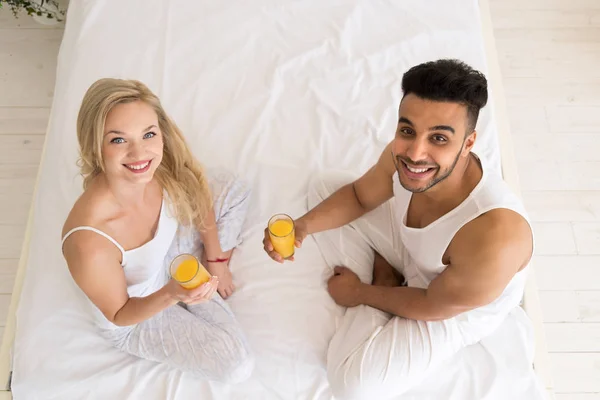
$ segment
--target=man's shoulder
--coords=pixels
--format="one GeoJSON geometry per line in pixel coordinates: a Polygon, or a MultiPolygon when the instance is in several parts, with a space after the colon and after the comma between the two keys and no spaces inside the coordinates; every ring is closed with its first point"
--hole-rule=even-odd
{"type": "Polygon", "coordinates": [[[446,252],[452,263],[457,261],[464,266],[479,268],[487,264],[490,268],[511,269],[515,267],[520,268],[527,263],[533,253],[533,231],[525,207],[521,200],[499,174],[488,170],[486,174],[486,179],[477,191],[471,193],[470,200],[471,206],[467,208],[472,214],[458,229],[455,233],[446,252]]]}
{"type": "Polygon", "coordinates": [[[526,218],[519,212],[510,208],[498,207],[485,212],[466,224],[461,230],[464,234],[475,238],[490,239],[500,236],[502,237],[509,236],[517,236],[520,234],[530,232],[530,225],[526,218]]]}
{"type": "Polygon", "coordinates": [[[466,231],[475,235],[484,237],[497,234],[503,232],[530,231],[529,217],[523,202],[516,193],[498,173],[487,170],[485,182],[476,194],[472,194],[472,198],[475,204],[474,213],[479,214],[465,225],[466,231]]]}
{"type": "Polygon", "coordinates": [[[533,243],[532,228],[523,215],[511,209],[503,208],[497,208],[486,212],[464,225],[456,234],[451,243],[449,250],[450,257],[466,254],[484,254],[488,257],[495,258],[515,257],[519,259],[528,258],[531,254],[533,243]]]}
{"type": "Polygon", "coordinates": [[[394,158],[392,150],[393,140],[385,146],[375,166],[377,168],[386,176],[390,178],[395,174],[396,168],[394,162],[394,158]]]}
{"type": "Polygon", "coordinates": [[[487,170],[485,173],[485,181],[476,193],[472,193],[473,197],[477,202],[480,208],[485,209],[491,209],[508,205],[509,207],[519,209],[523,214],[525,210],[521,199],[520,199],[515,191],[503,178],[498,172],[491,170],[487,170]]]}

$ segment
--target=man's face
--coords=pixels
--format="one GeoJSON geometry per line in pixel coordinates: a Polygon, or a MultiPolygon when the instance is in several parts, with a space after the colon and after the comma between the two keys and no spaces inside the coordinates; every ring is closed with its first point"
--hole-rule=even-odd
{"type": "Polygon", "coordinates": [[[457,164],[464,161],[468,155],[474,143],[476,134],[467,131],[467,107],[458,103],[432,101],[423,99],[413,94],[409,94],[402,100],[399,111],[399,122],[392,150],[401,185],[406,189],[414,193],[424,192],[450,176],[457,164]]]}

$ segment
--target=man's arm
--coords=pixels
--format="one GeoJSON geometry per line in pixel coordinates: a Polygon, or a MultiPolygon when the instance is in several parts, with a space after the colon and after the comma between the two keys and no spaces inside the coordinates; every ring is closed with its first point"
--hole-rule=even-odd
{"type": "Polygon", "coordinates": [[[515,274],[526,265],[532,255],[532,234],[528,224],[521,216],[510,210],[501,209],[491,211],[469,223],[458,232],[447,251],[451,264],[436,278],[432,281],[427,289],[404,287],[387,287],[362,284],[359,296],[361,304],[365,304],[404,318],[429,321],[447,319],[490,303],[499,297],[515,274]]]}
{"type": "Polygon", "coordinates": [[[391,142],[385,148],[376,164],[357,180],[342,187],[295,222],[306,229],[306,235],[340,227],[346,225],[382,204],[393,196],[393,190],[392,177],[395,171],[391,153],[391,142]]]}

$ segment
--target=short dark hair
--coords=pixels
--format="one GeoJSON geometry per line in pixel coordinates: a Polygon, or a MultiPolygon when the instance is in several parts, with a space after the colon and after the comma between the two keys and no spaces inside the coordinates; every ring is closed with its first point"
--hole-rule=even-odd
{"type": "Polygon", "coordinates": [[[467,106],[468,128],[468,135],[474,130],[478,119],[480,109],[486,105],[488,99],[487,82],[485,75],[461,61],[450,59],[442,59],[417,65],[408,70],[402,78],[402,85],[403,97],[411,93],[423,99],[435,101],[457,102],[467,106]]]}

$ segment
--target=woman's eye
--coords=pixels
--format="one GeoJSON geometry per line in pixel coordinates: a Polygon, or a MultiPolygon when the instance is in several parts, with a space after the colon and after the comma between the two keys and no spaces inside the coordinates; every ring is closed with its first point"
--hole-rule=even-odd
{"type": "Polygon", "coordinates": [[[124,141],[124,139],[122,138],[115,138],[111,140],[111,143],[123,143],[124,141]]]}
{"type": "Polygon", "coordinates": [[[148,132],[144,135],[144,139],[152,138],[153,137],[157,135],[153,132],[148,132]]]}

